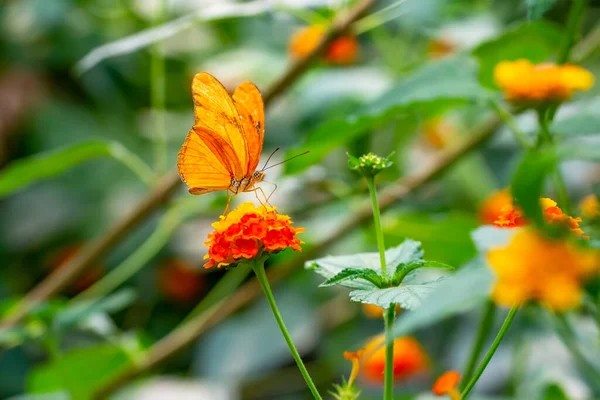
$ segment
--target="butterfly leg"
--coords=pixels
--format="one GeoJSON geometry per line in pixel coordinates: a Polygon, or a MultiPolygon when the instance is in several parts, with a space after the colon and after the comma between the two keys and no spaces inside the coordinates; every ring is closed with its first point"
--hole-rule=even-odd
{"type": "Polygon", "coordinates": [[[226,216],[227,216],[230,205],[231,200],[233,196],[233,194],[228,194],[228,198],[225,210],[223,215],[226,216]]]}

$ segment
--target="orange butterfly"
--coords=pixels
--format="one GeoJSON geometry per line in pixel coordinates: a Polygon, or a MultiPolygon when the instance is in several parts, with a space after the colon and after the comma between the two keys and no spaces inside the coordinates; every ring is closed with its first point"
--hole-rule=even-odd
{"type": "Polygon", "coordinates": [[[189,193],[197,195],[215,191],[226,190],[233,195],[243,192],[255,191],[254,185],[263,180],[265,173],[257,169],[262,150],[264,137],[264,107],[259,89],[250,82],[241,83],[231,97],[218,79],[207,73],[203,72],[195,75],[192,84],[192,92],[194,104],[194,124],[187,136],[178,156],[178,171],[182,179],[189,187],[189,193]]]}

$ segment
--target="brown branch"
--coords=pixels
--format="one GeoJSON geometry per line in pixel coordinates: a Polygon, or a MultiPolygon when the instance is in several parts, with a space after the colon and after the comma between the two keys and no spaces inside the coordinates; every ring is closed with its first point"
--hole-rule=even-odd
{"type": "MultiPolygon", "coordinates": [[[[80,251],[68,264],[54,272],[26,295],[18,306],[10,315],[0,322],[0,333],[19,322],[33,308],[45,300],[61,291],[101,258],[108,251],[140,223],[145,220],[156,210],[169,199],[181,182],[176,171],[172,171],[165,175],[156,187],[138,206],[134,212],[125,219],[118,222],[98,239],[84,246],[80,251]]],[[[292,64],[285,74],[266,91],[264,97],[265,108],[271,104],[272,100],[285,91],[307,70],[315,59],[324,52],[327,46],[340,35],[349,28],[351,24],[363,15],[377,0],[364,0],[346,14],[336,19],[317,48],[303,58],[292,64]]]]}
{"type": "MultiPolygon", "coordinates": [[[[192,343],[201,335],[209,329],[223,320],[228,316],[259,296],[263,292],[254,278],[238,289],[233,295],[221,301],[210,309],[205,314],[197,316],[175,330],[158,342],[134,365],[113,379],[96,393],[96,399],[102,399],[122,386],[143,373],[158,366],[166,360],[192,343]]],[[[395,203],[405,198],[414,191],[439,177],[458,161],[485,142],[500,126],[501,120],[493,116],[484,123],[461,145],[441,153],[435,163],[412,175],[401,179],[396,183],[382,190],[379,203],[382,210],[387,209],[395,203]]],[[[275,283],[288,276],[306,261],[314,257],[330,246],[344,237],[358,227],[368,222],[372,216],[371,204],[370,200],[365,200],[357,210],[352,212],[350,217],[326,238],[306,251],[290,260],[270,269],[269,274],[270,283],[275,283]]]]}

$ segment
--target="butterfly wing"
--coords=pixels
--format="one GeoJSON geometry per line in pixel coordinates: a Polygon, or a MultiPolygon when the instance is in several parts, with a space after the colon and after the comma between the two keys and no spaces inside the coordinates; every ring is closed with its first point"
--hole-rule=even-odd
{"type": "Polygon", "coordinates": [[[233,95],[233,101],[240,119],[240,123],[246,144],[247,150],[247,171],[251,174],[257,169],[262,151],[264,136],[264,107],[262,97],[258,88],[253,84],[249,82],[244,82],[235,91],[233,95]]]}
{"type": "Polygon", "coordinates": [[[184,182],[190,187],[189,191],[193,194],[201,194],[213,191],[223,190],[227,190],[231,182],[231,173],[228,167],[218,155],[213,152],[210,146],[206,144],[198,130],[200,130],[195,127],[190,130],[182,147],[179,153],[177,163],[179,174],[184,182]]]}
{"type": "Polygon", "coordinates": [[[210,74],[203,72],[195,75],[192,84],[195,123],[193,129],[200,131],[205,138],[204,143],[210,147],[225,145],[229,150],[221,158],[226,157],[224,166],[229,170],[230,174],[238,180],[248,175],[248,150],[243,130],[238,112],[231,97],[221,83],[210,74]]]}

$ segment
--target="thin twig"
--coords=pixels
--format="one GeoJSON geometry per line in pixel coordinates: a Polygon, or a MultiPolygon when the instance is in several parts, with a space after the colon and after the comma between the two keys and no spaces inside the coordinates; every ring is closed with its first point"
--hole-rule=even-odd
{"type": "MultiPolygon", "coordinates": [[[[190,320],[179,328],[173,331],[157,343],[135,364],[114,378],[95,395],[100,400],[141,374],[156,367],[192,343],[202,334],[256,298],[261,294],[261,289],[254,278],[242,286],[230,297],[221,301],[205,313],[190,320]]],[[[492,117],[481,125],[471,136],[460,145],[441,153],[436,162],[382,190],[379,202],[381,210],[389,208],[397,202],[405,198],[415,190],[436,179],[488,139],[501,124],[500,118],[492,117]]],[[[288,276],[297,269],[306,261],[314,257],[330,246],[343,238],[358,227],[370,221],[372,204],[366,199],[350,218],[317,244],[301,254],[277,266],[272,267],[269,272],[269,281],[273,284],[288,276]]]]}

